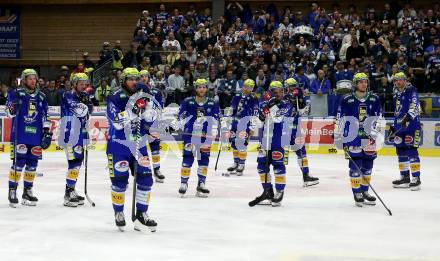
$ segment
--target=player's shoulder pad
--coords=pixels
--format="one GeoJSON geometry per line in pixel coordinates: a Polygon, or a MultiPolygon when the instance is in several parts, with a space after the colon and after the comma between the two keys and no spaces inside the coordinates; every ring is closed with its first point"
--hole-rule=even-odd
{"type": "Polygon", "coordinates": [[[46,94],[43,92],[39,90],[38,92],[38,96],[41,97],[39,98],[43,100],[46,99],[46,94]]]}
{"type": "Polygon", "coordinates": [[[181,104],[182,105],[186,105],[184,106],[190,105],[194,105],[195,103],[195,101],[193,97],[191,96],[186,98],[185,98],[181,104]]]}
{"type": "Polygon", "coordinates": [[[343,98],[342,101],[349,103],[355,102],[354,101],[355,99],[352,93],[348,93],[350,94],[346,94],[343,98]]]}
{"type": "MultiPolygon", "coordinates": [[[[16,89],[15,94],[21,96],[25,96],[26,94],[26,90],[25,92],[24,88],[20,87],[16,89]]],[[[12,93],[14,93],[13,91],[12,93]]]]}
{"type": "Polygon", "coordinates": [[[370,92],[369,100],[370,99],[372,101],[376,101],[380,100],[379,96],[376,94],[372,92],[370,92]]]}
{"type": "Polygon", "coordinates": [[[216,104],[216,102],[214,98],[210,97],[208,97],[207,101],[207,105],[212,106],[216,104]]]}

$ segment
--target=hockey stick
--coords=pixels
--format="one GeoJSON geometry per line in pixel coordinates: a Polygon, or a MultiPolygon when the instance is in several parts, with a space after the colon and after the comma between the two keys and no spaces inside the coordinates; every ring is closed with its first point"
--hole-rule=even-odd
{"type": "Polygon", "coordinates": [[[136,138],[135,155],[135,159],[133,169],[133,174],[134,178],[133,185],[132,204],[132,221],[134,222],[136,219],[136,213],[135,208],[136,202],[137,182],[137,175],[139,151],[140,130],[141,125],[140,112],[138,115],[138,121],[136,127],[136,138]]]}
{"type": "Polygon", "coordinates": [[[220,138],[220,143],[217,156],[215,167],[215,171],[217,171],[218,164],[222,148],[223,142],[222,138],[221,140],[220,138]]]}
{"type": "Polygon", "coordinates": [[[15,100],[17,105],[15,119],[14,126],[15,130],[14,137],[14,144],[13,148],[14,152],[13,164],[14,170],[14,174],[15,190],[17,190],[19,180],[17,180],[17,165],[16,167],[17,159],[17,153],[18,133],[18,119],[19,113],[21,109],[21,105],[22,101],[19,98],[19,94],[17,89],[16,91],[16,95],[15,100]]]}
{"type": "MultiPolygon", "coordinates": [[[[378,194],[375,190],[374,188],[369,181],[364,179],[368,184],[369,186],[377,197],[387,211],[390,216],[392,216],[392,212],[391,211],[386,205],[378,194]]],[[[362,175],[364,175],[363,172],[356,163],[346,150],[344,150],[344,152],[346,156],[356,168],[362,175]]]]}
{"type": "MultiPolygon", "coordinates": [[[[219,136],[218,137],[220,141],[219,149],[218,151],[215,167],[215,171],[217,171],[218,163],[220,156],[223,144],[223,139],[221,137],[221,124],[219,124],[220,130],[219,136]]],[[[217,137],[216,135],[215,140],[217,137]]]]}
{"type": "Polygon", "coordinates": [[[87,200],[92,206],[93,207],[95,207],[95,204],[91,199],[88,194],[87,186],[88,176],[88,143],[85,147],[85,159],[84,163],[85,171],[85,177],[84,190],[85,196],[87,200]]]}

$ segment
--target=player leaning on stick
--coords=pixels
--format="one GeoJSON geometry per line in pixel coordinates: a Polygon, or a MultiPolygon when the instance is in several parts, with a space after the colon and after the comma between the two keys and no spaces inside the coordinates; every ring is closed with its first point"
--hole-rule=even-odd
{"type": "Polygon", "coordinates": [[[362,207],[362,204],[375,205],[376,198],[368,193],[370,183],[374,160],[377,156],[376,147],[376,141],[378,134],[376,129],[377,123],[377,119],[382,116],[382,112],[379,98],[374,94],[368,91],[369,81],[368,76],[364,73],[356,73],[353,78],[354,90],[352,93],[344,97],[341,101],[336,118],[335,133],[335,141],[338,145],[342,140],[344,150],[346,154],[346,158],[353,159],[349,161],[349,172],[352,190],[356,206],[362,207]],[[354,128],[358,127],[357,132],[354,128]],[[354,133],[352,137],[350,133],[354,133]]]}
{"type": "Polygon", "coordinates": [[[283,140],[287,118],[292,119],[295,109],[292,104],[284,99],[284,92],[282,83],[279,81],[272,81],[269,87],[272,98],[265,95],[266,101],[261,103],[259,109],[259,118],[261,122],[264,122],[264,126],[259,136],[260,148],[257,160],[257,168],[263,189],[263,193],[258,197],[249,203],[251,207],[268,199],[273,207],[280,206],[283,199],[286,182],[286,174],[285,159],[287,155],[284,147],[290,145],[290,132],[287,140],[283,140]],[[270,171],[270,165],[272,165],[274,174],[275,188],[276,192],[274,194],[270,171]]]}
{"type": "Polygon", "coordinates": [[[38,200],[33,194],[32,190],[38,164],[38,160],[42,160],[42,149],[48,148],[51,142],[52,134],[50,131],[51,124],[48,120],[48,105],[46,97],[37,87],[37,81],[38,77],[36,71],[32,69],[25,69],[21,75],[21,87],[14,91],[11,91],[6,104],[6,111],[8,115],[13,118],[12,123],[11,136],[11,159],[14,161],[9,174],[9,192],[8,197],[11,207],[16,207],[18,203],[18,199],[16,193],[21,174],[24,168],[24,186],[22,198],[22,205],[36,206],[38,200]]]}
{"type": "Polygon", "coordinates": [[[416,88],[409,83],[406,76],[403,72],[399,72],[393,75],[393,80],[395,88],[394,97],[394,105],[395,110],[394,115],[394,122],[390,130],[389,140],[394,142],[398,157],[401,179],[393,181],[393,186],[396,188],[411,188],[412,191],[420,190],[421,183],[420,178],[420,160],[417,148],[418,148],[421,136],[420,111],[420,105],[416,88]],[[410,171],[411,170],[412,179],[410,183],[410,171]]]}
{"type": "Polygon", "coordinates": [[[198,176],[197,191],[196,196],[201,197],[207,197],[210,192],[205,186],[208,170],[211,145],[213,140],[212,135],[214,125],[218,123],[220,112],[219,104],[213,99],[206,96],[208,91],[207,85],[208,81],[203,78],[199,78],[194,82],[195,90],[195,96],[189,97],[184,100],[180,106],[178,114],[178,119],[171,126],[176,130],[183,129],[183,155],[181,171],[181,184],[179,192],[183,198],[188,188],[188,182],[194,160],[197,158],[198,164],[197,174],[198,176]]]}
{"type": "Polygon", "coordinates": [[[134,143],[140,144],[141,137],[148,134],[148,128],[150,121],[144,117],[143,109],[146,103],[145,96],[141,95],[142,88],[137,88],[137,82],[139,78],[139,71],[135,68],[125,68],[121,76],[122,88],[108,97],[107,110],[107,115],[109,122],[109,137],[107,147],[108,168],[112,185],[112,189],[111,193],[116,225],[122,231],[126,225],[124,214],[125,194],[129,178],[129,171],[133,175],[136,168],[136,197],[136,211],[134,223],[135,229],[143,231],[148,229],[154,232],[156,228],[157,224],[153,219],[149,218],[147,211],[149,206],[151,188],[153,184],[153,179],[146,145],[139,146],[139,150],[133,149],[134,143]],[[136,156],[139,156],[137,160],[137,166],[135,169],[136,156]]]}
{"type": "Polygon", "coordinates": [[[297,156],[298,160],[298,164],[302,172],[304,185],[306,187],[315,185],[319,184],[319,178],[313,177],[309,175],[308,161],[303,135],[301,132],[300,123],[300,117],[307,117],[310,110],[310,106],[307,102],[304,94],[304,90],[300,88],[297,82],[294,78],[288,78],[285,82],[285,87],[287,92],[285,96],[286,100],[291,103],[298,113],[294,116],[294,120],[292,124],[291,144],[297,156]]]}
{"type": "Polygon", "coordinates": [[[64,198],[64,206],[71,207],[76,207],[79,205],[84,205],[84,197],[81,196],[76,192],[75,187],[81,166],[84,159],[84,146],[88,146],[85,143],[88,138],[87,127],[89,117],[93,109],[93,105],[91,101],[90,93],[92,92],[91,87],[87,87],[89,79],[85,73],[77,73],[72,76],[72,83],[73,87],[71,91],[64,92],[63,95],[61,105],[61,126],[65,126],[65,130],[61,130],[64,135],[64,140],[60,146],[64,147],[68,163],[68,168],[66,178],[66,186],[64,198]]]}
{"type": "Polygon", "coordinates": [[[234,162],[232,166],[227,169],[230,174],[236,173],[238,177],[244,174],[243,173],[247,156],[247,147],[249,139],[254,133],[255,126],[253,117],[258,114],[258,107],[259,105],[258,98],[252,93],[255,83],[252,79],[247,79],[244,83],[242,93],[236,94],[233,98],[231,103],[232,111],[232,120],[230,132],[230,140],[233,151],[233,158],[234,162]]]}

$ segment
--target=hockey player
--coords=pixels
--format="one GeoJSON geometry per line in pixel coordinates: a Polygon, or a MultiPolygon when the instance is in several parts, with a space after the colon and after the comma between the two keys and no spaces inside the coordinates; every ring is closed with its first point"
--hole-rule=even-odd
{"type": "Polygon", "coordinates": [[[288,93],[284,96],[286,100],[291,103],[298,113],[294,116],[294,120],[292,124],[292,133],[291,144],[297,156],[298,160],[298,164],[302,172],[304,185],[306,187],[315,185],[319,183],[319,178],[313,177],[309,175],[308,160],[304,143],[301,139],[302,139],[302,135],[299,123],[300,117],[307,116],[310,110],[310,105],[306,99],[303,88],[299,88],[297,81],[293,78],[288,78],[285,82],[285,87],[288,93]],[[297,134],[298,128],[300,132],[298,138],[297,134]]]}
{"type": "Polygon", "coordinates": [[[393,77],[395,87],[394,100],[395,116],[394,123],[391,127],[390,132],[389,139],[393,141],[395,145],[398,157],[401,178],[392,182],[395,188],[409,188],[414,191],[420,190],[421,186],[420,175],[420,161],[417,148],[418,148],[421,136],[420,111],[420,105],[416,88],[409,83],[406,76],[403,72],[398,72],[393,77]],[[410,171],[411,170],[412,179],[410,183],[410,171]]]}
{"type": "Polygon", "coordinates": [[[87,146],[86,141],[88,138],[87,126],[89,117],[93,110],[90,94],[92,90],[86,90],[88,82],[88,76],[84,73],[75,73],[72,78],[72,83],[73,87],[71,91],[64,92],[63,94],[61,106],[61,126],[65,126],[65,130],[61,130],[61,136],[65,138],[60,146],[64,147],[68,163],[68,168],[66,178],[66,185],[64,197],[64,206],[71,207],[76,207],[79,205],[84,205],[84,197],[81,196],[76,192],[75,187],[81,166],[84,159],[84,146],[87,146]]]}
{"type": "Polygon", "coordinates": [[[255,128],[254,120],[252,118],[258,114],[258,110],[259,102],[257,97],[252,93],[255,83],[252,79],[247,79],[244,83],[242,90],[242,93],[236,94],[233,98],[231,103],[232,111],[232,120],[230,132],[230,140],[233,151],[234,164],[227,169],[230,175],[235,173],[239,176],[243,175],[247,153],[247,147],[249,139],[254,134],[255,128]],[[240,124],[240,120],[244,121],[240,124]]]}
{"type": "Polygon", "coordinates": [[[213,99],[206,96],[208,91],[207,85],[208,81],[202,78],[198,78],[194,83],[195,89],[195,96],[186,98],[180,106],[178,114],[178,119],[172,127],[177,130],[182,128],[183,132],[182,136],[184,145],[181,172],[181,184],[179,192],[183,198],[187,190],[191,170],[195,157],[197,157],[198,165],[197,175],[198,175],[197,191],[196,196],[201,197],[208,197],[210,192],[205,186],[206,178],[208,173],[208,169],[212,138],[212,130],[214,125],[218,122],[220,114],[220,108],[218,103],[213,99]]]}
{"type": "Polygon", "coordinates": [[[381,117],[382,113],[379,98],[374,94],[368,91],[369,81],[368,76],[364,73],[356,73],[353,78],[354,90],[353,94],[349,94],[342,99],[338,109],[335,128],[335,139],[337,143],[342,140],[347,159],[349,159],[349,173],[351,180],[352,191],[354,196],[355,205],[360,207],[364,204],[371,205],[375,205],[376,198],[368,193],[373,166],[373,162],[377,155],[375,141],[377,137],[376,125],[374,119],[368,117],[381,117]],[[353,137],[348,136],[354,131],[349,128],[357,128],[359,129],[354,132],[353,137]],[[349,122],[349,117],[355,117],[355,122],[349,122]]]}
{"type": "MultiPolygon", "coordinates": [[[[273,207],[280,206],[283,198],[286,181],[286,170],[285,165],[286,153],[285,146],[289,146],[290,142],[290,132],[288,135],[288,139],[284,142],[285,130],[286,118],[292,119],[295,109],[292,104],[284,99],[284,92],[282,83],[279,81],[272,81],[269,86],[272,97],[260,104],[259,111],[259,120],[265,123],[260,135],[260,148],[257,160],[257,168],[263,188],[263,193],[253,201],[249,202],[249,206],[253,206],[268,199],[273,207]],[[270,165],[272,165],[275,178],[275,186],[276,192],[274,193],[270,173],[270,165]]],[[[268,98],[266,93],[266,98],[268,98]]]]}
{"type": "MultiPolygon", "coordinates": [[[[160,135],[159,131],[155,132],[152,128],[150,134],[148,137],[152,156],[153,170],[154,177],[156,182],[160,183],[164,183],[165,176],[161,173],[160,168],[160,135]]],[[[158,89],[151,87],[150,83],[149,74],[148,70],[140,70],[140,82],[143,86],[144,91],[156,100],[152,104],[154,108],[159,115],[158,115],[159,118],[163,108],[163,98],[161,93],[158,89]]],[[[160,119],[158,118],[157,121],[160,119]]]]}
{"type": "Polygon", "coordinates": [[[112,189],[111,193],[113,206],[115,213],[115,222],[117,227],[123,232],[126,224],[124,214],[125,192],[128,184],[129,176],[129,169],[132,175],[133,175],[136,168],[136,184],[137,188],[136,195],[136,218],[134,222],[134,226],[135,230],[142,231],[148,229],[153,232],[156,230],[157,223],[147,215],[149,205],[150,193],[153,181],[146,144],[141,144],[140,140],[145,140],[140,138],[148,134],[148,126],[153,119],[146,119],[147,112],[142,112],[146,102],[145,96],[141,95],[142,89],[138,90],[136,84],[140,75],[136,68],[125,68],[121,76],[121,82],[122,88],[118,90],[108,97],[107,111],[107,115],[109,122],[109,137],[106,154],[107,153],[109,173],[112,185],[112,189]]]}
{"type": "Polygon", "coordinates": [[[48,120],[48,105],[46,97],[37,87],[37,81],[38,77],[36,71],[32,69],[25,69],[21,75],[21,87],[14,91],[11,91],[6,104],[6,111],[9,117],[12,117],[11,142],[11,159],[14,161],[9,174],[9,192],[8,197],[10,206],[15,208],[19,202],[16,193],[21,174],[24,168],[24,187],[22,197],[22,205],[36,206],[38,199],[33,194],[32,190],[38,164],[38,160],[42,160],[42,149],[47,149],[51,143],[52,135],[50,130],[51,124],[48,120]]]}

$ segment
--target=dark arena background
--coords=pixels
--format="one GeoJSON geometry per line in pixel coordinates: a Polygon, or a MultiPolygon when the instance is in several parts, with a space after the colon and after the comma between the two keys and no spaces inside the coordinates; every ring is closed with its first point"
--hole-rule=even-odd
{"type": "Polygon", "coordinates": [[[249,1],[201,0],[197,1],[115,0],[0,0],[0,234],[4,237],[0,249],[0,260],[196,260],[363,260],[440,260],[440,203],[440,173],[438,169],[440,154],[440,1],[249,1]],[[367,144],[344,142],[349,128],[342,116],[355,116],[357,141],[361,139],[367,144]],[[75,123],[66,123],[64,116],[79,117],[80,143],[66,144],[75,123]],[[195,131],[199,119],[215,118],[212,130],[195,131]],[[132,136],[123,141],[142,149],[131,151],[116,141],[126,128],[132,136]],[[287,137],[289,143],[265,149],[267,140],[274,144],[287,137]],[[380,116],[369,132],[365,118],[380,116]],[[252,119],[239,131],[238,121],[247,116],[252,119]],[[194,138],[210,140],[208,145],[195,145],[194,138]],[[183,119],[188,116],[196,118],[190,127],[183,119]],[[159,128],[151,127],[152,122],[159,122],[159,128]],[[241,140],[245,148],[236,148],[241,140]],[[146,139],[135,139],[145,134],[146,139]]]}

